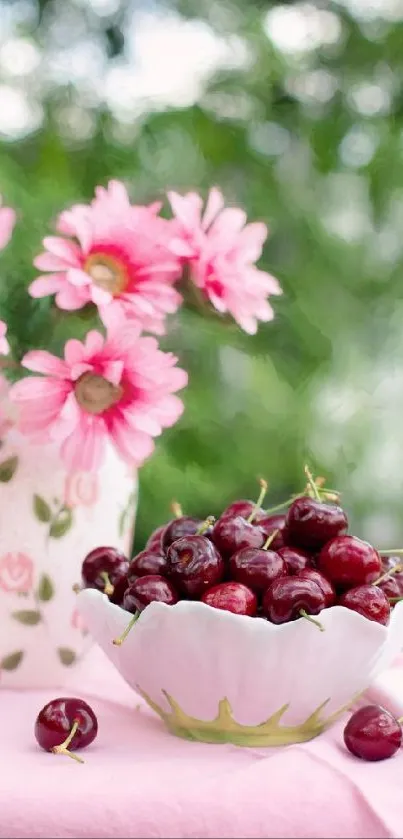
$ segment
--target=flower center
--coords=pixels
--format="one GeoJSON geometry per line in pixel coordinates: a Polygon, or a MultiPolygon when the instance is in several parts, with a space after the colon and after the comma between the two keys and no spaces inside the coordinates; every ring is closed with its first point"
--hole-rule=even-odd
{"type": "Polygon", "coordinates": [[[121,398],[123,394],[123,388],[120,386],[115,386],[103,377],[99,375],[90,373],[84,373],[77,381],[75,385],[75,395],[78,403],[84,410],[93,415],[99,415],[117,403],[121,398]]]}
{"type": "Polygon", "coordinates": [[[91,277],[95,285],[96,285],[116,297],[123,292],[128,284],[128,277],[125,265],[119,260],[106,254],[98,253],[94,253],[87,258],[84,265],[84,269],[91,277]]]}

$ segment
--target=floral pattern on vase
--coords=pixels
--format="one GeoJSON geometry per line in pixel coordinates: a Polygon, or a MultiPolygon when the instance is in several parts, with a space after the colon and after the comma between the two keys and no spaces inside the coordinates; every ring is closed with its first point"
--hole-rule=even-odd
{"type": "MultiPolygon", "coordinates": [[[[112,449],[108,449],[106,461],[98,473],[67,473],[54,445],[34,445],[13,429],[7,433],[0,446],[0,687],[38,688],[63,685],[72,667],[88,653],[91,641],[83,621],[76,608],[76,595],[73,591],[74,584],[80,581],[81,563],[86,553],[101,544],[114,546],[129,554],[131,547],[137,501],[137,477],[112,449]]],[[[88,666],[92,663],[89,653],[88,666]]]]}

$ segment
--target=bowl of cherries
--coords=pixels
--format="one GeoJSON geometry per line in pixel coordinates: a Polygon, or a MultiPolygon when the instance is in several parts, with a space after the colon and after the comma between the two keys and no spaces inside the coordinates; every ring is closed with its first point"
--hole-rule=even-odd
{"type": "Polygon", "coordinates": [[[262,480],[259,501],[238,500],[228,506],[216,520],[186,516],[177,508],[175,517],[150,535],[144,549],[130,560],[111,547],[99,547],[83,560],[78,606],[92,635],[132,688],[143,697],[172,733],[192,740],[252,746],[278,746],[310,740],[327,727],[368,688],[376,675],[390,664],[403,645],[403,575],[396,552],[383,552],[348,532],[348,520],[337,493],[327,488],[306,469],[308,482],[303,492],[276,508],[265,511],[262,507],[266,486],[262,480]]]}

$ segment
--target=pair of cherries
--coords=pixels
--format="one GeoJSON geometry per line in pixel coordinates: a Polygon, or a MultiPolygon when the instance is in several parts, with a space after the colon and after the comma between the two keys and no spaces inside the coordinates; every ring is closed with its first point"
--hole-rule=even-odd
{"type": "MultiPolygon", "coordinates": [[[[35,735],[38,743],[45,751],[66,755],[81,763],[84,761],[68,748],[71,747],[76,750],[84,748],[93,742],[98,732],[98,724],[96,716],[92,709],[84,700],[73,698],[60,698],[50,701],[40,712],[35,723],[35,735]]],[[[368,761],[379,761],[393,756],[402,745],[402,719],[397,719],[388,711],[378,705],[370,705],[361,708],[353,714],[344,729],[344,741],[347,748],[353,755],[368,761]]]]}

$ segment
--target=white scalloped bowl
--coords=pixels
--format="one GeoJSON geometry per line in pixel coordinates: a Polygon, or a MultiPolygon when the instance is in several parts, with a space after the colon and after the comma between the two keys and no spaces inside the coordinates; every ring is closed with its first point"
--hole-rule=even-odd
{"type": "Polygon", "coordinates": [[[121,646],[115,646],[112,640],[121,635],[132,616],[97,591],[87,589],[78,594],[78,605],[92,635],[127,682],[158,713],[172,733],[190,739],[211,742],[231,742],[239,745],[274,746],[310,740],[332,723],[371,683],[376,676],[391,663],[403,646],[403,603],[397,603],[387,627],[368,620],[357,613],[340,606],[324,610],[319,617],[325,632],[304,619],[277,626],[259,618],[252,618],[214,609],[200,602],[182,601],[173,606],[153,602],[146,608],[121,646]]]}

